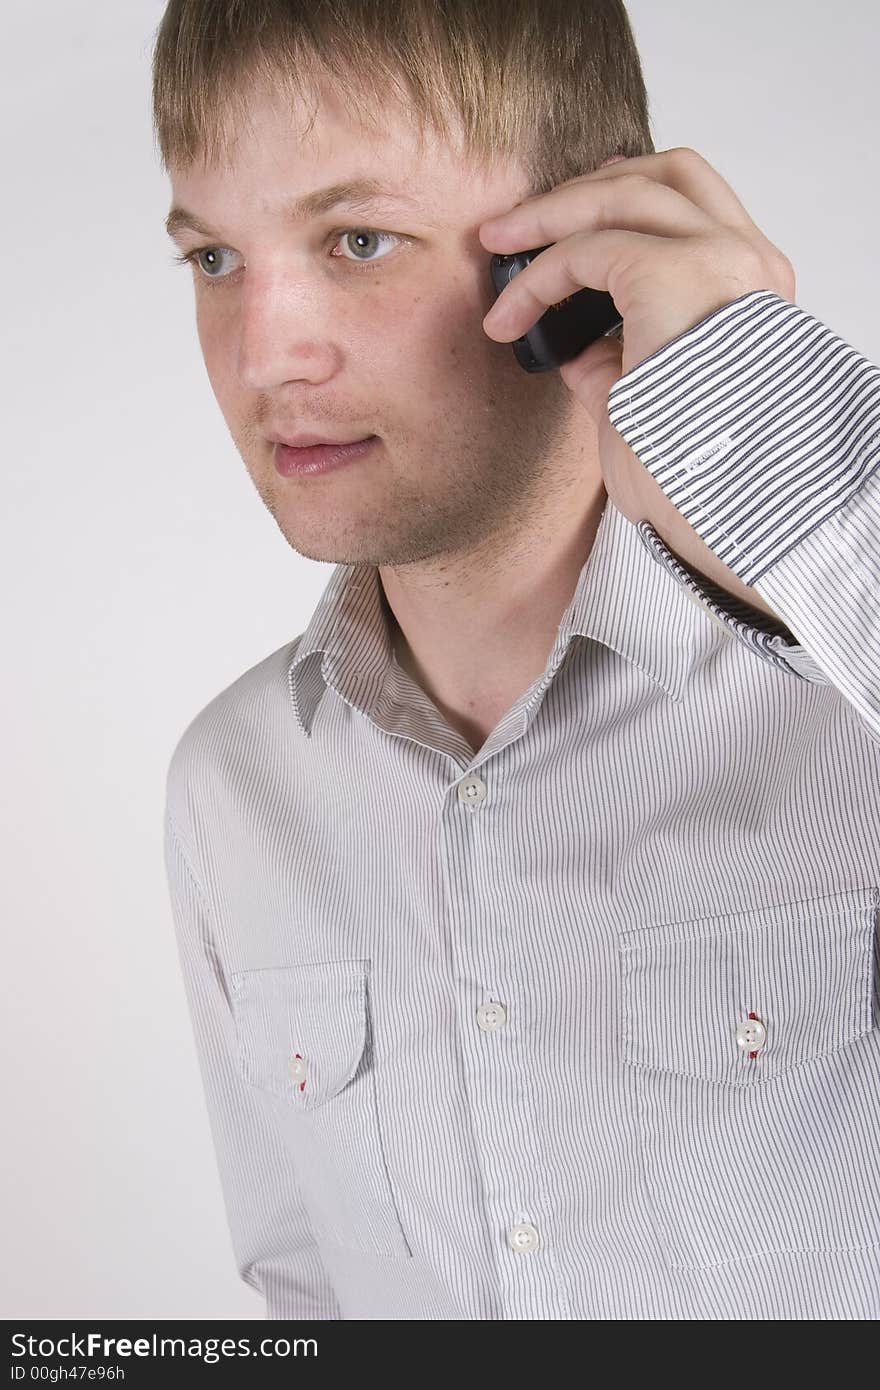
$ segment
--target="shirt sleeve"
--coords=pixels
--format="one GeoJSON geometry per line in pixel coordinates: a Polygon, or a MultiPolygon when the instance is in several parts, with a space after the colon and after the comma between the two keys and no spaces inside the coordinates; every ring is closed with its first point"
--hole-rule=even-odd
{"type": "MultiPolygon", "coordinates": [[[[785,625],[765,634],[762,654],[774,653],[809,679],[811,668],[823,672],[852,708],[869,738],[880,742],[880,369],[806,311],[770,291],[760,289],[732,301],[666,344],[618,380],[609,392],[608,418],[671,501],[715,555],[767,601],[785,625]],[[789,645],[786,630],[799,646],[789,645]]],[[[640,524],[643,541],[651,540],[650,524],[640,524]]]]}
{"type": "Polygon", "coordinates": [[[165,863],[182,972],[233,1247],[241,1279],[265,1297],[267,1319],[339,1319],[343,1316],[313,1236],[288,1154],[263,1115],[257,1098],[239,1072],[233,1019],[223,966],[219,958],[211,917],[166,805],[164,828],[165,863]]]}

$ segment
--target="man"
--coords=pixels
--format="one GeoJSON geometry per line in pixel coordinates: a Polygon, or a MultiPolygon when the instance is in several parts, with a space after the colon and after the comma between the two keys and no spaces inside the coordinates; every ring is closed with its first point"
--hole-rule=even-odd
{"type": "MultiPolygon", "coordinates": [[[[875,608],[880,511],[878,369],[794,303],[794,274],[715,170],[692,149],[609,155],[538,193],[528,160],[475,161],[433,129],[419,145],[405,103],[383,105],[381,128],[366,133],[339,89],[323,81],[316,106],[276,92],[255,70],[230,160],[172,159],[172,232],[193,268],[199,336],[212,387],[250,477],[286,539],[303,556],[339,562],[306,630],[221,692],[186,728],[169,767],[164,846],[181,959],[238,1268],[275,1318],[868,1318],[880,1313],[880,1052],[875,955],[880,882],[880,637],[875,608]],[[624,320],[623,345],[602,339],[556,371],[524,374],[509,345],[560,299],[585,286],[610,291],[624,320]],[[550,247],[507,286],[490,317],[489,254],[550,247]],[[330,206],[328,190],[367,179],[386,190],[330,206]]],[[[199,4],[169,6],[160,51],[198,31],[199,4]]],[[[477,50],[478,7],[461,6],[456,21],[477,50]]],[[[550,29],[566,6],[540,8],[550,29]]]]}

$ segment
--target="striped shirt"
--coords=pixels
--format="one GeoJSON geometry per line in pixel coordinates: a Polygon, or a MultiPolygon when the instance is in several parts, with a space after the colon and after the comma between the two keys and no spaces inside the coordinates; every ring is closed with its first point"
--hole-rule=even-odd
{"type": "Polygon", "coordinates": [[[621,377],[609,395],[610,420],[705,543],[785,621],[779,624],[683,566],[647,521],[632,525],[609,501],[542,675],[511,705],[476,754],[396,661],[377,568],[336,565],[305,631],[234,681],[193,718],[174,749],[166,781],[165,860],[181,964],[237,1268],[273,1319],[871,1319],[880,1315],[880,608],[880,370],[800,307],[762,290],[726,304],[621,377]]]}

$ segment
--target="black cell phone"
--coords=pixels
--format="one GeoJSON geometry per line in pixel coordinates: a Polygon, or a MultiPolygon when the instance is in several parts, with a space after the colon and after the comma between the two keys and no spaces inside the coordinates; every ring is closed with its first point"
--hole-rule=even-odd
{"type": "MultiPolygon", "coordinates": [[[[583,288],[547,310],[526,334],[511,343],[517,360],[524,369],[530,372],[543,371],[558,367],[578,355],[592,342],[603,336],[619,336],[624,323],[609,293],[590,288],[583,288]]],[[[512,278],[548,247],[543,246],[514,254],[493,255],[490,262],[491,280],[497,297],[512,278]]]]}

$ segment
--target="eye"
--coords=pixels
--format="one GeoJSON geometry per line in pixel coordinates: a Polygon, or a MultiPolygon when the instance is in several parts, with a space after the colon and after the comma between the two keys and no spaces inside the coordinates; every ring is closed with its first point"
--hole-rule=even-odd
{"type": "Polygon", "coordinates": [[[202,255],[209,255],[215,259],[228,248],[209,246],[201,246],[193,249],[192,251],[174,256],[173,261],[177,264],[194,264],[202,278],[207,280],[228,279],[230,276],[215,276],[207,274],[198,259],[202,255]]]}
{"type": "MultiPolygon", "coordinates": [[[[387,242],[396,243],[405,239],[394,234],[365,228],[342,228],[330,233],[328,239],[334,247],[339,244],[354,243],[360,251],[369,252],[372,244],[387,242]]],[[[173,261],[178,264],[192,263],[197,267],[200,278],[208,282],[225,282],[231,278],[231,274],[210,274],[199,257],[211,258],[207,263],[215,268],[219,260],[230,248],[211,246],[199,246],[189,252],[173,256],[173,261]]],[[[370,269],[379,261],[386,258],[387,251],[377,256],[347,255],[331,251],[331,256],[358,265],[365,270],[370,269]]]]}
{"type": "MultiPolygon", "coordinates": [[[[334,231],[331,235],[344,245],[351,237],[356,244],[360,243],[358,250],[369,250],[369,244],[378,240],[389,240],[393,242],[401,239],[392,234],[365,228],[358,228],[354,229],[343,229],[339,231],[334,231]],[[369,243],[365,248],[364,242],[369,243]]],[[[371,259],[357,256],[351,258],[364,264],[368,264],[377,259],[384,259],[384,256],[375,257],[371,259]]],[[[349,257],[343,255],[336,258],[349,259],[349,257]]]]}

